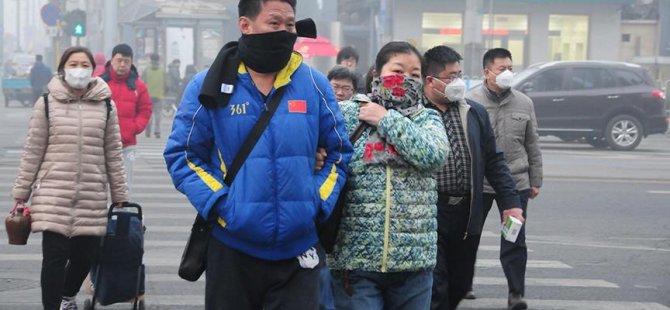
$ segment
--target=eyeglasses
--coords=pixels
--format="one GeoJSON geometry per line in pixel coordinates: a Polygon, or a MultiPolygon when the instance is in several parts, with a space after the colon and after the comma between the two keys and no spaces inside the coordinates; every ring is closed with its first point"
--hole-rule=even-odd
{"type": "Polygon", "coordinates": [[[454,80],[462,78],[463,76],[462,72],[458,72],[460,73],[455,73],[448,76],[449,77],[444,77],[434,76],[433,78],[440,80],[445,83],[448,84],[452,82],[454,80]]]}
{"type": "Polygon", "coordinates": [[[354,88],[352,86],[344,85],[331,84],[331,86],[334,92],[342,91],[347,93],[352,92],[353,92],[354,88]]]}

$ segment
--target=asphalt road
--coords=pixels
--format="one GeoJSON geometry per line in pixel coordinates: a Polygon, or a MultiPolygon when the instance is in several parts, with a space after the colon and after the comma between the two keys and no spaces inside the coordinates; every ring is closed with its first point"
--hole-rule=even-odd
{"type": "MultiPolygon", "coordinates": [[[[630,152],[596,150],[585,144],[564,143],[552,138],[542,138],[545,172],[545,181],[540,196],[529,204],[527,228],[529,252],[526,295],[531,309],[609,309],[670,310],[670,209],[670,136],[657,135],[644,140],[637,150],[630,152]]],[[[143,204],[147,229],[144,261],[147,269],[146,294],[147,309],[203,309],[204,281],[192,283],[178,279],[176,269],[195,213],[181,194],[174,189],[166,172],[161,154],[169,129],[169,120],[164,120],[162,139],[139,137],[134,200],[143,204]]],[[[27,246],[9,246],[2,226],[0,234],[0,309],[40,309],[39,275],[41,263],[41,234],[32,234],[27,246]]],[[[462,303],[462,309],[505,309],[507,295],[506,282],[498,261],[499,228],[495,207],[488,218],[480,250],[475,285],[476,300],[462,303]]],[[[0,197],[4,197],[5,211],[13,207],[10,192],[16,174],[31,109],[13,105],[7,108],[0,105],[0,197]]],[[[129,309],[128,303],[99,309],[129,309]]],[[[88,295],[82,292],[78,298],[81,306],[88,295]]]]}

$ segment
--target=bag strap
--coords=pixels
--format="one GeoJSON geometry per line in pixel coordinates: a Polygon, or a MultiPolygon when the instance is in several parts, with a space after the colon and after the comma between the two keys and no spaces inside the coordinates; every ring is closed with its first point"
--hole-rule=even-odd
{"type": "Polygon", "coordinates": [[[224,179],[224,183],[228,186],[230,186],[239,170],[247,158],[269,123],[270,120],[277,109],[285,91],[286,86],[276,89],[269,102],[264,103],[264,110],[239,150],[235,157],[229,170],[228,170],[224,179]]]}
{"type": "Polygon", "coordinates": [[[107,110],[106,121],[108,120],[111,112],[112,107],[111,106],[111,98],[107,97],[109,98],[105,98],[104,100],[106,104],[107,110]]]}
{"type": "MultiPolygon", "coordinates": [[[[43,99],[45,107],[45,112],[46,118],[48,121],[49,117],[48,98],[48,94],[50,93],[43,93],[43,99]]],[[[110,99],[109,97],[104,99],[107,109],[106,120],[108,120],[111,112],[112,107],[111,106],[111,97],[110,99]]]]}
{"type": "Polygon", "coordinates": [[[43,93],[43,98],[45,109],[45,113],[47,121],[49,120],[49,116],[48,99],[48,93],[43,93]]]}
{"type": "Polygon", "coordinates": [[[349,138],[352,145],[360,138],[365,130],[366,129],[369,127],[369,124],[365,122],[359,122],[358,126],[350,136],[349,138]]]}

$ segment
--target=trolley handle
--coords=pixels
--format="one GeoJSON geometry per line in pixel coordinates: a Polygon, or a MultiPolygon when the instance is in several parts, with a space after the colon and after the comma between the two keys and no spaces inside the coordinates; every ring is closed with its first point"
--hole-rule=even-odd
{"type": "Polygon", "coordinates": [[[113,203],[109,208],[108,211],[108,220],[111,220],[113,214],[114,214],[120,211],[121,212],[128,212],[128,209],[135,209],[136,212],[140,218],[141,219],[143,218],[141,206],[139,204],[132,202],[124,202],[122,208],[122,209],[115,208],[113,203]]]}

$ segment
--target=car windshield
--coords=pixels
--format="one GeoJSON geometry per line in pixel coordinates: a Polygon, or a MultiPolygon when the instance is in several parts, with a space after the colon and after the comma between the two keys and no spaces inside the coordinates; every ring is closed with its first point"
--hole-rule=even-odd
{"type": "Polygon", "coordinates": [[[516,74],[515,74],[512,85],[513,87],[517,87],[520,82],[524,80],[529,76],[539,70],[540,69],[534,68],[528,68],[516,74]]]}

